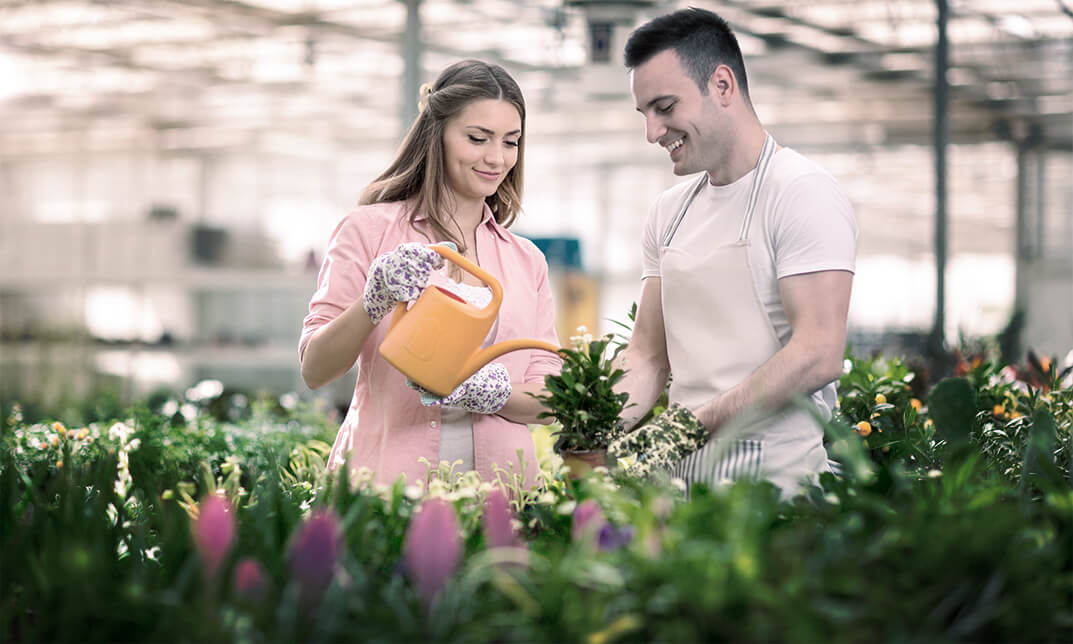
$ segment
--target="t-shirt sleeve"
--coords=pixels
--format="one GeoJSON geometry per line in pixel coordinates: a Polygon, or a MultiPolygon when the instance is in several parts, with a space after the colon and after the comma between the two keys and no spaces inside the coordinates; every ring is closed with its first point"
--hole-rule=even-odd
{"type": "Polygon", "coordinates": [[[310,301],[308,314],[304,319],[299,345],[299,361],[303,359],[305,350],[311,337],[315,331],[340,315],[363,294],[369,266],[375,252],[369,240],[370,225],[363,231],[359,223],[359,215],[351,213],[337,225],[330,238],[325,257],[318,276],[317,288],[310,301]]]}
{"type": "Polygon", "coordinates": [[[822,173],[810,173],[794,180],[779,200],[775,210],[775,219],[772,227],[776,274],[777,278],[818,271],[835,270],[855,271],[856,250],[859,231],[852,205],[834,178],[822,173]]]}
{"type": "Polygon", "coordinates": [[[651,208],[644,225],[642,236],[642,279],[650,277],[660,277],[660,260],[661,228],[658,214],[663,195],[661,194],[651,208]]]}

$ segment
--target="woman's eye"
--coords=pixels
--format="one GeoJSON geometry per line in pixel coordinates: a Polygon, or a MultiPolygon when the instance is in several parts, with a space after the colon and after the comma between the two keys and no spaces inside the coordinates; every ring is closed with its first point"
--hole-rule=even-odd
{"type": "Polygon", "coordinates": [[[511,141],[507,140],[509,141],[504,141],[505,144],[511,147],[515,147],[515,148],[519,146],[519,141],[511,141]]]}
{"type": "Polygon", "coordinates": [[[486,142],[487,139],[479,137],[472,135],[468,135],[468,137],[472,143],[482,143],[486,142]]]}

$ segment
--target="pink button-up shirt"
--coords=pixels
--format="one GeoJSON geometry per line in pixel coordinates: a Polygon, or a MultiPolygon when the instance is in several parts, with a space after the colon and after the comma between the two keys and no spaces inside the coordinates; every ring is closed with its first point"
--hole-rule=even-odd
{"type": "MultiPolygon", "coordinates": [[[[391,318],[389,314],[370,334],[358,357],[358,374],[353,398],[329,456],[329,467],[337,468],[349,453],[351,468],[366,466],[375,472],[376,483],[391,483],[402,473],[409,481],[424,480],[427,468],[417,460],[423,456],[435,466],[438,462],[441,408],[422,406],[417,392],[405,385],[405,376],[384,360],[377,350],[386,334],[391,318]]],[[[299,343],[300,361],[312,334],[362,297],[368,269],[373,259],[405,242],[433,243],[409,225],[404,201],[357,207],[338,224],[331,237],[299,343]]],[[[476,231],[476,247],[482,268],[495,277],[504,289],[494,341],[532,337],[559,345],[555,327],[555,314],[545,257],[531,241],[514,235],[496,222],[486,206],[484,219],[476,231]]],[[[494,466],[521,474],[517,452],[521,448],[527,484],[533,484],[538,469],[534,445],[527,426],[496,415],[473,414],[474,465],[484,481],[495,480],[494,466]]],[[[561,369],[561,358],[544,350],[517,350],[495,359],[507,368],[511,382],[542,383],[545,375],[561,369]]],[[[424,229],[426,219],[421,216],[416,223],[424,229]]]]}

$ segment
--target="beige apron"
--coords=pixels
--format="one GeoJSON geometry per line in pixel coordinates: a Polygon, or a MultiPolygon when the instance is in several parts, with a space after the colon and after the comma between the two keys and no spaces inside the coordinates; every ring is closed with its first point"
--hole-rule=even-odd
{"type": "MultiPolygon", "coordinates": [[[[749,263],[750,227],[759,193],[775,150],[774,138],[767,134],[755,174],[738,240],[699,256],[669,246],[692,201],[708,181],[707,172],[700,177],[667,230],[663,240],[660,265],[663,314],[672,379],[669,398],[693,409],[740,383],[782,347],[761,301],[749,263]]],[[[701,482],[711,485],[743,477],[763,477],[775,483],[787,497],[799,491],[801,480],[829,470],[822,430],[804,409],[786,408],[734,422],[723,428],[701,449],[682,460],[671,473],[688,483],[701,482]]],[[[826,406],[819,410],[825,416],[826,406]]]]}

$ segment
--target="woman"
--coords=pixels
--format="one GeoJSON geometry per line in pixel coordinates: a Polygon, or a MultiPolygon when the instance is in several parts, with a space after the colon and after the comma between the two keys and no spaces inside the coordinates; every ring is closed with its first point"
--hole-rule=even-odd
{"type": "Polygon", "coordinates": [[[546,260],[532,242],[507,232],[521,208],[525,107],[518,84],[499,66],[469,59],[448,67],[431,86],[422,86],[420,111],[391,166],[363,191],[359,207],[340,221],[331,238],[300,340],[301,372],[307,385],[315,389],[343,375],[357,361],[359,368],[353,399],[329,457],[329,467],[338,467],[348,456],[351,468],[372,468],[376,482],[391,483],[402,473],[411,481],[427,475],[421,456],[432,462],[462,460],[464,470],[476,470],[484,480],[494,480],[496,467],[525,473],[527,482],[534,483],[538,465],[527,423],[538,422],[541,405],[529,395],[542,389],[544,376],[560,369],[560,358],[546,351],[524,350],[507,353],[481,369],[444,399],[409,388],[406,378],[377,353],[397,302],[412,300],[430,283],[449,289],[479,307],[491,298],[490,289],[452,265],[445,275],[443,259],[426,245],[449,241],[466,257],[500,280],[504,293],[498,318],[485,344],[518,337],[538,338],[558,345],[546,260]],[[517,459],[521,449],[525,470],[517,459]]]}

